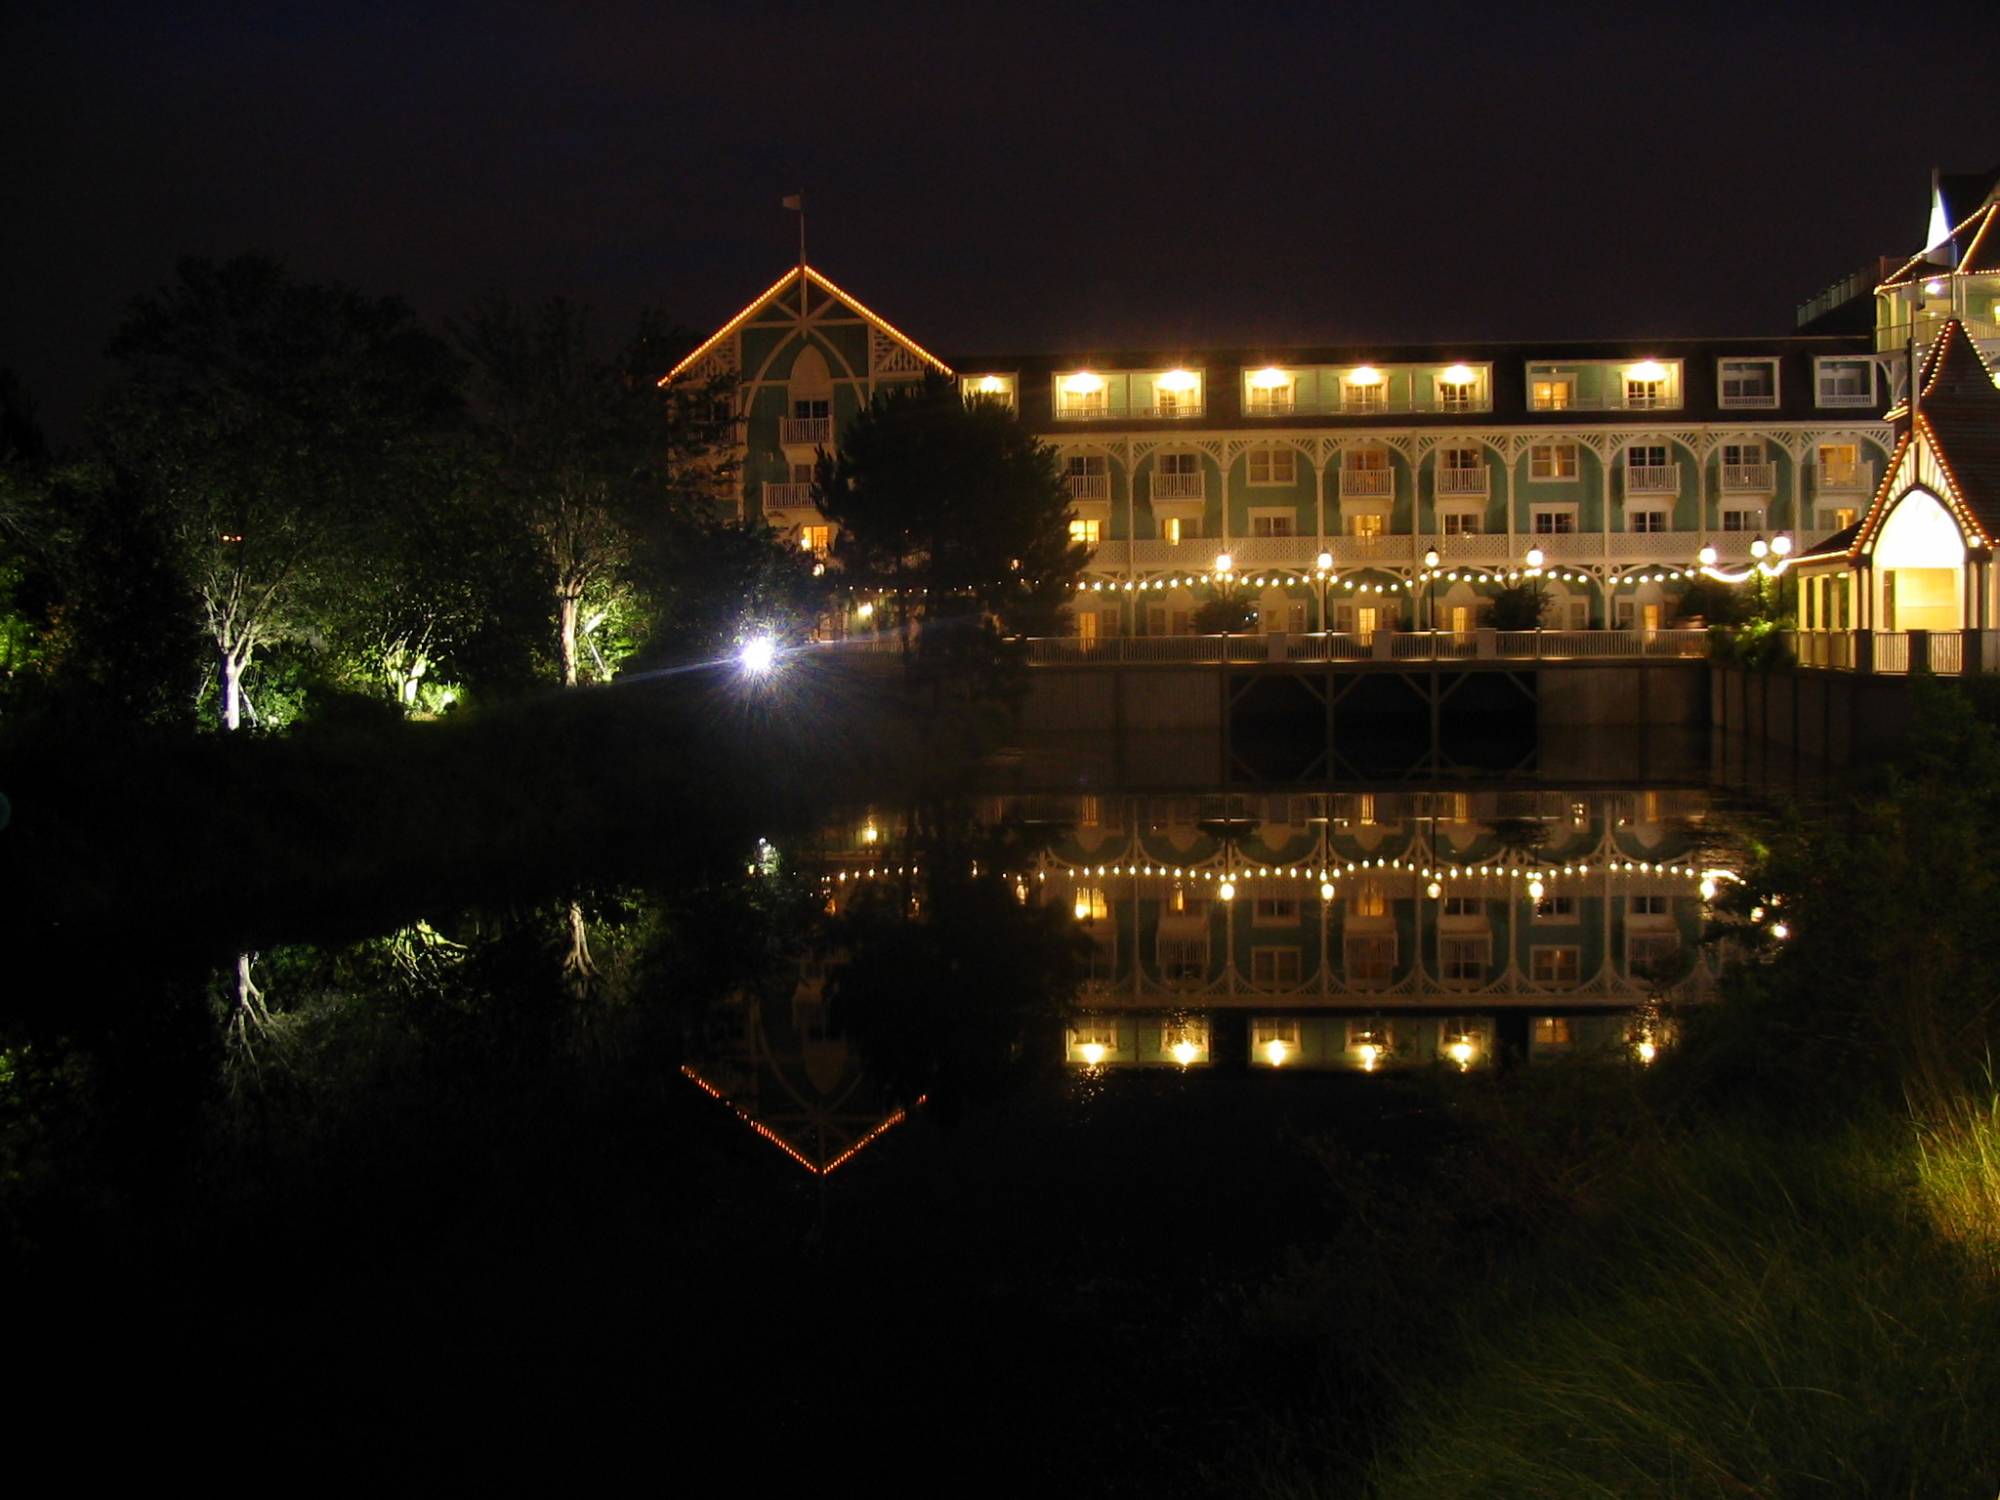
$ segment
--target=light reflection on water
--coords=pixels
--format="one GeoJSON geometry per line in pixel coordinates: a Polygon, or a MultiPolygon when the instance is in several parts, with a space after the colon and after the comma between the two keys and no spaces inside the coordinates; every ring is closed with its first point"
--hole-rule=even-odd
{"type": "Polygon", "coordinates": [[[260,1034],[335,1024],[328,996],[418,996],[431,1013],[488,1005],[498,990],[548,988],[550,1045],[643,1051],[656,1072],[677,1073],[805,1171],[824,1177],[854,1160],[926,1101],[952,1109],[1040,1070],[1066,1071],[1078,1105],[1107,1109],[1133,1073],[1202,1077],[1367,1076],[1422,1070],[1474,1074],[1512,1063],[1596,1056],[1628,1062],[1671,1042],[1675,1010],[1713,995],[1718,966],[1703,940],[1710,896],[1736,867],[1731,810],[1700,786],[1593,788],[1478,784],[1346,791],[1018,791],[973,797],[951,807],[876,802],[771,832],[745,852],[736,884],[693,900],[672,890],[613,889],[504,917],[421,924],[344,954],[265,953],[251,972],[261,1014],[234,1017],[239,1076],[248,1079],[276,1055],[260,1034]],[[1074,952],[1075,989],[1052,978],[1034,994],[999,981],[1019,957],[1074,952]]]}

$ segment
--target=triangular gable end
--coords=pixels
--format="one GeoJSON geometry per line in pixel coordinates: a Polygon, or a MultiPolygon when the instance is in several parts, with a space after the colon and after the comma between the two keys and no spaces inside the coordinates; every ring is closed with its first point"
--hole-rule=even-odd
{"type": "Polygon", "coordinates": [[[1889,415],[1899,418],[1900,435],[1881,482],[1848,552],[1857,561],[1869,554],[1891,510],[1910,490],[1920,488],[1943,499],[1968,547],[1991,549],[2000,527],[2000,394],[1990,369],[1960,321],[1948,320],[1926,355],[1919,379],[1919,397],[1914,425],[1906,408],[1889,415]]]}
{"type": "Polygon", "coordinates": [[[746,326],[800,321],[800,296],[804,293],[807,327],[833,316],[855,319],[868,325],[870,340],[869,372],[880,377],[917,376],[931,370],[950,377],[950,367],[810,265],[792,268],[698,346],[660,380],[662,387],[689,373],[705,379],[738,372],[735,336],[746,326]]]}

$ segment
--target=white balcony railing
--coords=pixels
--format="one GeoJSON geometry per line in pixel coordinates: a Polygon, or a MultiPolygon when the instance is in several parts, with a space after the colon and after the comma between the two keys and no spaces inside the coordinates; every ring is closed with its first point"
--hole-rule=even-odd
{"type": "Polygon", "coordinates": [[[1441,496],[1485,496],[1489,490],[1489,476],[1486,468],[1481,466],[1472,468],[1440,468],[1437,472],[1437,494],[1441,496]]]}
{"type": "Polygon", "coordinates": [[[1152,420],[1173,420],[1203,417],[1205,410],[1202,402],[1181,401],[1134,409],[1132,416],[1152,420]]]}
{"type": "Polygon", "coordinates": [[[1388,468],[1370,469],[1343,467],[1340,472],[1339,493],[1341,498],[1380,498],[1394,496],[1394,471],[1388,468]]]}
{"type": "Polygon", "coordinates": [[[1065,483],[1073,500],[1082,501],[1108,501],[1110,497],[1109,475],[1105,473],[1070,473],[1065,476],[1065,483]]]}
{"type": "Polygon", "coordinates": [[[783,417],[780,422],[780,441],[784,445],[823,447],[832,442],[832,419],[828,417],[783,417]]]}
{"type": "Polygon", "coordinates": [[[1193,473],[1154,473],[1151,482],[1151,496],[1154,501],[1179,501],[1202,500],[1205,496],[1205,475],[1198,471],[1193,473]]]}
{"type": "Polygon", "coordinates": [[[814,507],[813,486],[809,483],[765,483],[762,490],[763,506],[766,512],[797,509],[808,509],[814,507]]]}
{"type": "Polygon", "coordinates": [[[1768,494],[1773,491],[1775,482],[1775,466],[1769,463],[1751,464],[1726,464],[1722,466],[1721,486],[1724,493],[1747,493],[1768,494]]]}
{"type": "Polygon", "coordinates": [[[1823,494],[1836,493],[1850,494],[1871,493],[1874,487],[1874,469],[1872,464],[1864,462],[1848,463],[1821,463],[1815,465],[1816,492],[1823,494]]]}
{"type": "Polygon", "coordinates": [[[1628,466],[1624,469],[1626,494],[1677,494],[1680,487],[1680,464],[1638,466],[1628,466]]]}

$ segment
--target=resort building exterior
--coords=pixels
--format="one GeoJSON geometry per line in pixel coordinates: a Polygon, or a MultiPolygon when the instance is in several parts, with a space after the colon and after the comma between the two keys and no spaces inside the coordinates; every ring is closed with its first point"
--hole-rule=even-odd
{"type": "Polygon", "coordinates": [[[683,361],[668,380],[725,377],[736,382],[738,509],[823,554],[833,533],[812,502],[815,457],[877,392],[936,374],[956,380],[969,398],[1005,402],[1058,453],[1073,500],[1072,533],[1093,549],[1072,622],[1083,640],[1183,635],[1220,587],[1241,599],[1263,633],[1337,632],[1367,641],[1376,631],[1476,629],[1496,586],[1533,569],[1548,582],[1547,627],[1656,630],[1676,624],[1680,590],[1706,565],[1728,574],[1764,557],[1799,557],[1859,524],[1890,476],[1913,339],[1926,349],[1952,321],[1974,361],[2000,334],[2000,205],[1992,177],[1939,179],[1935,244],[1875,284],[1857,276],[1799,308],[1800,329],[1772,338],[1211,348],[937,355],[810,266],[790,269],[683,361]],[[1955,215],[1944,189],[1972,206],[1955,215]]]}

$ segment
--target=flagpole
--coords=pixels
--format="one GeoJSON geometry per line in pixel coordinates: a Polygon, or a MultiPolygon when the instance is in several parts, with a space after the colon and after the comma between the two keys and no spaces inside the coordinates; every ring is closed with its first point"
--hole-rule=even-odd
{"type": "Polygon", "coordinates": [[[805,228],[805,195],[803,191],[783,197],[781,207],[798,213],[799,219],[799,282],[798,305],[800,322],[803,326],[806,315],[806,304],[808,283],[805,228]]]}

